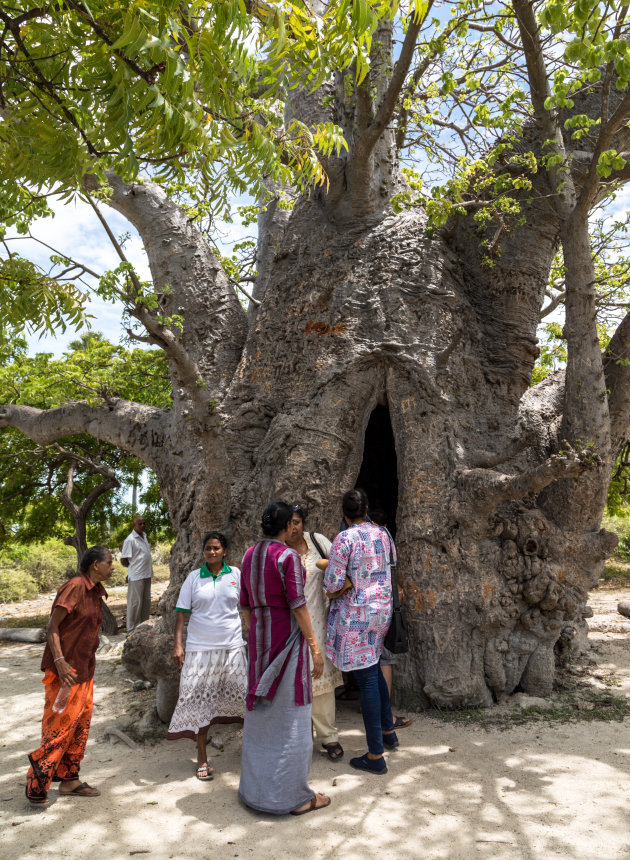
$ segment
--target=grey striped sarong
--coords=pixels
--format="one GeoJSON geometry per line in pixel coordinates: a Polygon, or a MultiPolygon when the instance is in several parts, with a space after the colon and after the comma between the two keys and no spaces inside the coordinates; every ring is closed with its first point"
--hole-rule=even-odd
{"type": "Polygon", "coordinates": [[[308,802],[315,794],[308,784],[308,778],[312,757],[311,705],[296,706],[295,701],[295,677],[299,649],[294,648],[273,699],[257,698],[254,711],[246,710],[243,731],[241,776],[238,795],[244,804],[258,811],[275,814],[286,814],[308,802]]]}

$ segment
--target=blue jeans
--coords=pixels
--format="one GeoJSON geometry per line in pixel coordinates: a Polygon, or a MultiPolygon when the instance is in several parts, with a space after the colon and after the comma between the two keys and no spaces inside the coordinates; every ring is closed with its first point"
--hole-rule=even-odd
{"type": "Polygon", "coordinates": [[[354,674],[359,686],[362,714],[365,727],[367,743],[369,752],[376,755],[384,753],[383,738],[383,731],[389,731],[394,729],[389,693],[385,679],[378,663],[364,669],[354,670],[354,674]]]}

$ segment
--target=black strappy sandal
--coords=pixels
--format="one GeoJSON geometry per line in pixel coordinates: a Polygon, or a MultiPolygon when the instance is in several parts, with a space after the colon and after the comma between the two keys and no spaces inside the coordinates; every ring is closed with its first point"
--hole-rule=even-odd
{"type": "Polygon", "coordinates": [[[327,751],[328,758],[332,761],[337,761],[343,758],[344,752],[343,748],[339,742],[333,742],[335,743],[323,744],[322,743],[322,747],[327,751]]]}

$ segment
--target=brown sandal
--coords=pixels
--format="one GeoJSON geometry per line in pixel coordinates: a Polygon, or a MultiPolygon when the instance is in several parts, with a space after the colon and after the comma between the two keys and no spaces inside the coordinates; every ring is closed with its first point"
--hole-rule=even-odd
{"type": "Polygon", "coordinates": [[[213,768],[206,762],[196,768],[196,778],[201,781],[209,781],[213,779],[214,773],[213,768]]]}
{"type": "Polygon", "coordinates": [[[293,811],[289,814],[296,815],[302,815],[318,809],[324,808],[330,805],[331,801],[330,797],[320,793],[316,793],[312,798],[308,807],[300,811],[296,810],[293,811]],[[318,803],[318,798],[323,798],[326,802],[318,803]]]}
{"type": "Polygon", "coordinates": [[[58,791],[61,796],[95,797],[100,796],[100,792],[85,782],[82,782],[72,790],[68,792],[58,791]]]}

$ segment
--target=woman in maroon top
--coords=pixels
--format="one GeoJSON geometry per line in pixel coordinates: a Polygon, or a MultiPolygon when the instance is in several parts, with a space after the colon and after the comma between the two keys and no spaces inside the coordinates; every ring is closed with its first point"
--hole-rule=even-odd
{"type": "Polygon", "coordinates": [[[32,805],[44,805],[48,803],[48,790],[53,780],[61,781],[60,795],[98,796],[100,791],[79,780],[79,768],[85,752],[93,705],[93,681],[96,651],[99,643],[98,633],[102,619],[101,598],[108,596],[101,583],[109,578],[113,571],[112,553],[106,547],[96,546],[89,549],[81,559],[79,575],[68,580],[60,587],[54,600],[47,630],[47,642],[42,660],[43,682],[46,686],[41,746],[29,756],[31,765],[27,776],[26,797],[32,805]],[[64,688],[69,689],[69,697],[64,707],[55,706],[57,695],[64,688]]]}
{"type": "Polygon", "coordinates": [[[311,711],[312,695],[309,647],[313,662],[313,677],[319,677],[324,669],[322,654],[313,632],[304,594],[305,573],[298,553],[284,543],[291,530],[292,511],[286,503],[278,501],[270,504],[263,513],[262,528],[265,538],[246,551],[242,564],[240,603],[249,628],[248,685],[242,747],[242,762],[239,796],[246,805],[259,811],[277,814],[301,814],[330,805],[330,797],[314,793],[307,783],[312,755],[311,711]]]}

